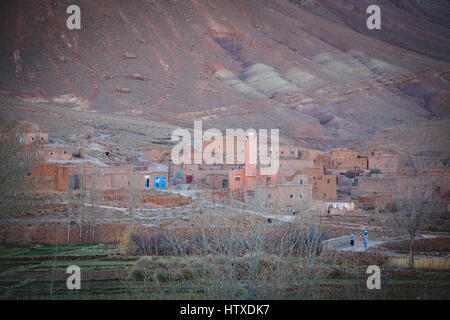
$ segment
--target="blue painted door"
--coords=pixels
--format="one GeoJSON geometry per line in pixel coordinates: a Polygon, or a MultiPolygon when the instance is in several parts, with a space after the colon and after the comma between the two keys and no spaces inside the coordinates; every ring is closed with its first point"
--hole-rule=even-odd
{"type": "Polygon", "coordinates": [[[156,189],[166,189],[166,176],[153,176],[153,188],[156,189]]]}

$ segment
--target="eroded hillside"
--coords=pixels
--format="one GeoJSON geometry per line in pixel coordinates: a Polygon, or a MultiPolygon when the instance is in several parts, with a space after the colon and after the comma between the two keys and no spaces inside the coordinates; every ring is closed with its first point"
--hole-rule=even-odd
{"type": "MultiPolygon", "coordinates": [[[[194,120],[204,120],[204,126],[240,128],[280,128],[283,136],[294,139],[300,144],[322,148],[354,141],[383,129],[406,124],[448,118],[450,99],[450,29],[445,13],[449,11],[449,2],[404,0],[392,1],[341,0],[309,1],[264,0],[170,1],[95,1],[79,0],[83,20],[81,30],[68,30],[66,25],[68,1],[41,1],[9,0],[0,4],[0,92],[2,96],[26,101],[31,106],[36,103],[56,105],[84,113],[92,112],[150,120],[168,125],[192,127],[194,120]],[[366,9],[372,2],[380,4],[382,11],[382,30],[366,29],[366,9]]],[[[2,109],[15,108],[13,103],[3,100],[2,109]]],[[[444,136],[450,133],[444,128],[444,136]]]]}

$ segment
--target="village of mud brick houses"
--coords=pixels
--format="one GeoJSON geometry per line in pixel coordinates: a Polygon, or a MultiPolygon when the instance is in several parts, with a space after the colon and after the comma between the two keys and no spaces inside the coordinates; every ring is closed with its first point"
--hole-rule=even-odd
{"type": "MultiPolygon", "coordinates": [[[[234,150],[224,149],[223,153],[229,155],[245,154],[243,163],[231,165],[225,164],[208,165],[202,164],[174,164],[171,159],[171,143],[163,144],[154,142],[139,149],[141,156],[136,164],[107,165],[90,158],[78,157],[73,146],[50,143],[49,134],[41,131],[38,125],[34,124],[20,135],[20,143],[35,145],[40,164],[28,177],[35,188],[42,190],[66,192],[79,190],[88,191],[94,189],[99,192],[110,193],[134,189],[141,193],[153,194],[180,189],[216,192],[223,195],[229,195],[240,201],[253,201],[275,213],[294,213],[314,209],[318,209],[326,213],[347,213],[358,210],[385,212],[389,210],[395,200],[402,197],[402,186],[407,184],[409,178],[417,173],[411,162],[418,159],[417,155],[395,154],[373,151],[368,154],[362,154],[343,148],[335,148],[325,152],[317,150],[300,148],[291,143],[279,143],[279,169],[275,175],[263,175],[258,164],[251,164],[249,160],[250,145],[255,145],[255,141],[249,141],[248,135],[242,144],[234,143],[234,150]]],[[[432,186],[434,192],[444,199],[448,199],[450,195],[449,155],[430,156],[426,155],[418,157],[432,186]]],[[[447,200],[444,210],[448,210],[449,205],[447,200]]],[[[211,142],[203,141],[204,146],[211,142]]]]}

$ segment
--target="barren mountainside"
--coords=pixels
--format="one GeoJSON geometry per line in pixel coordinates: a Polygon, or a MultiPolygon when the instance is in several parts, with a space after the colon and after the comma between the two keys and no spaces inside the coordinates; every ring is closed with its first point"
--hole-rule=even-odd
{"type": "MultiPolygon", "coordinates": [[[[397,0],[393,1],[341,0],[308,1],[266,0],[129,1],[81,0],[77,2],[81,9],[81,30],[68,30],[66,26],[66,10],[72,1],[39,1],[7,0],[0,3],[0,95],[30,103],[53,104],[84,113],[93,112],[150,120],[170,125],[193,127],[193,120],[204,120],[203,127],[234,128],[279,128],[283,137],[295,139],[299,144],[321,148],[349,143],[391,127],[414,127],[414,123],[449,119],[450,101],[450,5],[448,1],[397,0]],[[366,9],[371,3],[381,6],[382,30],[368,30],[366,26],[366,9]]],[[[450,137],[448,126],[440,126],[439,136],[450,137]]],[[[3,112],[14,106],[2,101],[3,112]]]]}

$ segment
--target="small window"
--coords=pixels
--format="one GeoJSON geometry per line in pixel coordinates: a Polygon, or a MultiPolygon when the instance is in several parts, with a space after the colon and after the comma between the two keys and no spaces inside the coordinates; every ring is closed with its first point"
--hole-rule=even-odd
{"type": "Polygon", "coordinates": [[[302,198],[302,194],[299,194],[299,198],[302,198]]]}
{"type": "Polygon", "coordinates": [[[53,152],[51,152],[50,155],[53,155],[53,152]]]}
{"type": "Polygon", "coordinates": [[[235,177],[235,181],[240,181],[240,175],[236,175],[235,177]]]}
{"type": "Polygon", "coordinates": [[[64,151],[64,154],[67,154],[67,151],[64,151]]]}
{"type": "Polygon", "coordinates": [[[266,177],[266,181],[269,182],[271,181],[271,177],[266,177]]]}
{"type": "Polygon", "coordinates": [[[294,196],[295,195],[291,194],[290,193],[289,198],[293,199],[291,198],[294,198],[294,196]]]}
{"type": "Polygon", "coordinates": [[[271,194],[268,194],[268,198],[270,199],[271,198],[271,194]]]}
{"type": "Polygon", "coordinates": [[[330,183],[330,179],[328,179],[327,181],[328,185],[330,183]]]}

